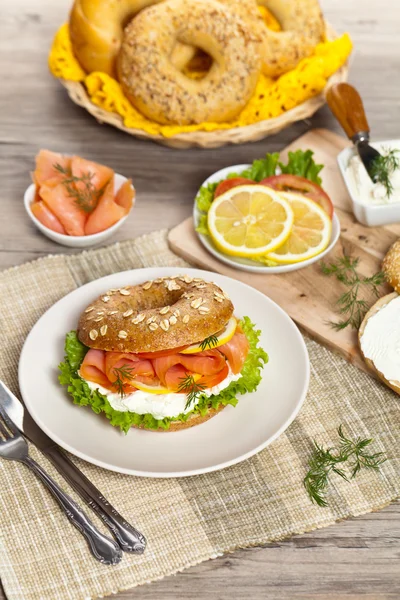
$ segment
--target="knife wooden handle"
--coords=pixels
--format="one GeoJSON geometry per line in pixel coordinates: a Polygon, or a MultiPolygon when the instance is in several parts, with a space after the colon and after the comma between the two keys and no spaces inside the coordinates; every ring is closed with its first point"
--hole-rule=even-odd
{"type": "Polygon", "coordinates": [[[369,127],[362,100],[358,92],[354,87],[347,83],[338,83],[333,85],[328,89],[326,97],[328,105],[349,138],[351,139],[360,132],[364,132],[369,133],[369,127]]]}

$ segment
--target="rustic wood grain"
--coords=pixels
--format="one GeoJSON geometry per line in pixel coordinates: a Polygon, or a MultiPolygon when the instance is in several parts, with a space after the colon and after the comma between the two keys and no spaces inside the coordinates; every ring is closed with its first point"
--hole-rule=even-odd
{"type": "MultiPolygon", "coordinates": [[[[322,108],[308,123],[302,122],[274,137],[257,143],[206,151],[202,150],[178,151],[135,140],[107,126],[100,126],[80,108],[69,102],[64,89],[48,74],[46,62],[48,48],[55,30],[66,18],[71,0],[14,0],[0,5],[0,268],[6,268],[51,253],[68,251],[44,238],[26,218],[21,197],[28,183],[35,153],[42,147],[82,155],[108,164],[118,171],[134,178],[138,193],[138,205],[115,239],[125,239],[163,227],[172,227],[191,215],[193,197],[200,183],[212,172],[230,164],[248,162],[269,151],[282,149],[312,126],[341,131],[326,107],[322,108]]],[[[400,504],[394,504],[384,510],[262,548],[242,551],[205,563],[176,576],[114,596],[116,600],[176,599],[202,599],[307,600],[386,600],[400,597],[400,504]]],[[[361,0],[321,0],[326,16],[338,31],[350,31],[355,45],[350,80],[359,90],[364,100],[371,129],[377,139],[400,137],[398,118],[400,55],[399,49],[400,7],[398,0],[382,0],[376,2],[361,0]]],[[[378,258],[382,251],[382,242],[371,236],[365,242],[378,258]]]]}

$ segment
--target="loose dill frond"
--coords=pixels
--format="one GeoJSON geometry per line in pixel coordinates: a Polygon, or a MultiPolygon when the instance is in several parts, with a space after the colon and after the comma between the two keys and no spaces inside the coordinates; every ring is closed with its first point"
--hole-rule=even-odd
{"type": "Polygon", "coordinates": [[[89,172],[84,173],[79,177],[72,175],[72,172],[70,168],[66,168],[58,163],[53,165],[54,169],[64,176],[62,182],[68,194],[68,196],[74,199],[76,205],[82,210],[87,213],[91,213],[96,207],[100,198],[104,191],[104,187],[97,190],[92,181],[94,174],[89,172]],[[78,187],[73,184],[79,183],[78,182],[84,185],[78,187]]]}
{"type": "Polygon", "coordinates": [[[114,367],[112,371],[116,378],[112,385],[112,386],[116,388],[117,393],[123,398],[126,395],[125,388],[126,381],[131,381],[134,377],[134,371],[133,367],[129,367],[128,365],[123,365],[120,367],[114,367]]]}
{"type": "Polygon", "coordinates": [[[200,345],[201,350],[204,351],[208,348],[210,349],[214,347],[218,344],[218,337],[214,335],[211,335],[205,339],[200,345]]]}
{"type": "Polygon", "coordinates": [[[354,440],[346,437],[344,433],[342,425],[338,428],[339,446],[337,449],[331,447],[326,449],[314,441],[314,449],[308,463],[309,469],[303,481],[306,490],[311,500],[318,505],[323,507],[327,506],[326,493],[330,474],[335,473],[345,480],[348,481],[355,477],[362,467],[377,470],[387,459],[383,452],[372,453],[368,453],[366,449],[373,441],[372,439],[358,437],[354,440]],[[338,466],[347,463],[347,472],[338,466]]]}
{"type": "Polygon", "coordinates": [[[340,315],[344,315],[342,319],[336,322],[330,322],[331,326],[335,329],[339,331],[349,326],[353,328],[358,329],[369,307],[368,303],[360,295],[362,289],[369,290],[376,298],[380,297],[379,288],[384,282],[384,276],[383,272],[378,272],[370,277],[363,277],[358,274],[356,269],[359,263],[359,259],[344,254],[343,256],[330,263],[321,262],[321,269],[324,274],[328,276],[333,276],[348,288],[338,299],[336,303],[340,315]]]}
{"type": "Polygon", "coordinates": [[[183,392],[187,394],[187,401],[185,406],[185,410],[194,402],[205,388],[205,386],[197,383],[192,375],[188,375],[185,377],[180,379],[181,382],[178,387],[178,392],[183,392]]]}
{"type": "Polygon", "coordinates": [[[397,149],[386,149],[385,153],[376,157],[372,162],[370,170],[371,177],[375,182],[380,183],[385,187],[387,199],[393,194],[393,185],[391,179],[391,175],[400,167],[399,150],[397,149]]]}

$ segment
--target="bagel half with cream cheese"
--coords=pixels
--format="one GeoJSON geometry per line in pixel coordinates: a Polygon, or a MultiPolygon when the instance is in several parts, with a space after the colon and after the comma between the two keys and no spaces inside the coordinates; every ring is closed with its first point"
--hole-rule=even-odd
{"type": "Polygon", "coordinates": [[[229,404],[236,405],[239,395],[256,390],[261,378],[260,370],[268,359],[264,350],[258,346],[259,334],[247,316],[240,320],[234,315],[234,307],[227,294],[217,284],[186,275],[163,277],[137,285],[107,290],[84,309],[76,330],[67,334],[65,346],[65,361],[60,364],[60,382],[67,386],[75,404],[90,405],[96,413],[103,412],[111,423],[126,432],[132,427],[164,431],[175,431],[202,423],[214,416],[229,404]]]}
{"type": "Polygon", "coordinates": [[[400,356],[396,364],[392,357],[399,356],[394,346],[396,343],[396,322],[398,331],[397,338],[400,342],[400,297],[396,291],[379,299],[370,309],[365,316],[359,329],[358,337],[360,349],[364,359],[371,372],[375,375],[389,387],[400,395],[400,356]],[[390,318],[389,330],[385,330],[384,325],[385,311],[390,307],[391,312],[395,307],[394,301],[396,304],[397,321],[390,318]]]}

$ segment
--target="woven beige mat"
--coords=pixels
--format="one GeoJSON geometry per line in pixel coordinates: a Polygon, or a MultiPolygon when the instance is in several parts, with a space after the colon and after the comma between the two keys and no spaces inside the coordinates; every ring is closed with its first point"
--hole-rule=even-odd
{"type": "MultiPolygon", "coordinates": [[[[143,557],[124,555],[123,561],[115,567],[104,567],[91,558],[85,542],[67,520],[44,488],[24,466],[0,460],[0,573],[8,600],[81,600],[106,595],[161,578],[236,548],[257,545],[332,524],[337,520],[379,509],[400,495],[400,405],[398,396],[323,347],[307,340],[312,367],[310,388],[307,399],[298,417],[285,433],[269,447],[245,462],[218,472],[190,478],[162,480],[138,478],[105,471],[73,457],[74,461],[104,493],[121,513],[147,535],[148,547],[143,557]],[[334,476],[329,489],[329,508],[319,508],[311,503],[302,485],[313,438],[326,445],[335,443],[339,424],[344,425],[349,434],[375,438],[374,450],[387,452],[389,459],[379,472],[365,470],[350,484],[334,476]]],[[[0,377],[17,393],[17,367],[21,347],[32,325],[53,303],[76,287],[93,279],[121,270],[153,266],[185,266],[184,262],[168,250],[165,232],[158,232],[136,240],[72,256],[52,256],[0,273],[1,339],[0,377]]],[[[44,457],[32,447],[32,454],[64,487],[69,488],[44,457]]]]}

